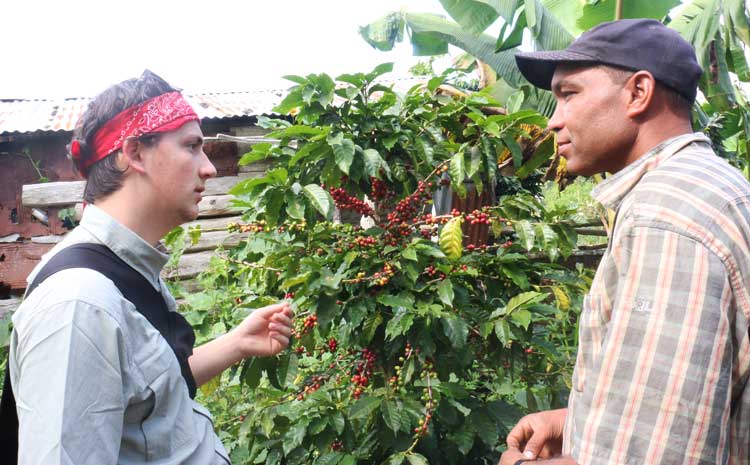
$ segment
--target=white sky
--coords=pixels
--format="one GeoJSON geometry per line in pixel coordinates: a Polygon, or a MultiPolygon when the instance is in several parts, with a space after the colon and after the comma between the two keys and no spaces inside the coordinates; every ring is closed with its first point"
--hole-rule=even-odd
{"type": "Polygon", "coordinates": [[[292,83],[280,79],[282,75],[325,72],[335,76],[347,72],[367,72],[381,62],[395,61],[395,71],[404,74],[419,59],[411,56],[409,40],[387,53],[373,49],[358,35],[358,28],[392,11],[443,13],[438,0],[291,0],[252,1],[208,0],[199,1],[147,0],[1,0],[0,5],[0,46],[2,61],[0,69],[0,98],[38,98],[92,96],[112,84],[138,75],[147,67],[173,84],[188,91],[229,91],[290,87],[292,83]]]}

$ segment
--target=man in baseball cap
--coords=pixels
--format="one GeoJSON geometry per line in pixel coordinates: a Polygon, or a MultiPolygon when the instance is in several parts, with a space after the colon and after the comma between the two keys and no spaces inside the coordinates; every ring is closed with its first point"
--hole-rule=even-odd
{"type": "Polygon", "coordinates": [[[708,137],[691,131],[691,110],[701,72],[691,45],[657,20],[629,19],[601,24],[585,33],[565,50],[516,54],[516,59],[523,76],[535,86],[553,91],[558,105],[548,124],[556,134],[559,152],[571,173],[585,175],[607,172],[612,174],[592,191],[592,196],[615,215],[607,248],[584,302],[579,322],[579,346],[567,408],[536,413],[523,417],[507,437],[508,449],[499,463],[511,465],[530,460],[559,464],[684,464],[746,463],[750,457],[750,390],[745,386],[750,372],[750,342],[748,338],[750,297],[746,284],[750,278],[750,185],[738,171],[714,154],[708,137]]]}

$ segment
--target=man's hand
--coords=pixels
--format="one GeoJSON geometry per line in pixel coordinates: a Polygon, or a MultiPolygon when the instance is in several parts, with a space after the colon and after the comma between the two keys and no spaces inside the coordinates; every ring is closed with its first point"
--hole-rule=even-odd
{"type": "Polygon", "coordinates": [[[511,431],[507,439],[508,450],[501,458],[501,464],[511,464],[520,459],[533,460],[539,458],[545,459],[559,456],[562,452],[562,438],[567,409],[557,409],[559,410],[544,411],[524,416],[511,431]]]}
{"type": "Polygon", "coordinates": [[[268,356],[277,354],[289,345],[289,338],[291,334],[293,313],[288,303],[284,302],[256,309],[230,333],[235,339],[242,358],[254,356],[268,356]]]}
{"type": "Polygon", "coordinates": [[[502,455],[500,461],[497,465],[513,465],[519,460],[529,460],[523,454],[520,450],[508,448],[502,455]]]}
{"type": "Polygon", "coordinates": [[[231,331],[201,346],[195,348],[189,360],[190,367],[197,385],[200,386],[217,375],[230,366],[248,357],[274,355],[286,348],[289,344],[289,338],[291,334],[293,313],[288,303],[284,302],[256,309],[231,331]]]}

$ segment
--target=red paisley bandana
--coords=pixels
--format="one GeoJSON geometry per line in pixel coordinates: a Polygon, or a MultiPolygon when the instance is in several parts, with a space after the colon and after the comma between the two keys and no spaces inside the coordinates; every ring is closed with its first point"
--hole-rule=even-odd
{"type": "Polygon", "coordinates": [[[200,118],[179,92],[172,92],[163,94],[127,109],[118,114],[99,129],[93,139],[93,156],[85,161],[80,165],[82,173],[86,177],[87,168],[123,146],[124,140],[130,137],[139,137],[145,134],[165,132],[175,130],[190,121],[196,121],[200,118]]]}

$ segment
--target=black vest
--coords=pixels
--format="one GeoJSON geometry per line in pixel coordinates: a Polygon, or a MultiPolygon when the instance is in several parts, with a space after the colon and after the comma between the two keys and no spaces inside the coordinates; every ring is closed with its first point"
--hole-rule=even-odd
{"type": "MultiPolygon", "coordinates": [[[[195,337],[192,327],[179,313],[169,311],[162,295],[139,273],[104,245],[84,243],[71,245],[53,256],[37,275],[26,292],[27,297],[44,280],[58,271],[73,268],[85,268],[95,270],[113,281],[123,295],[159,332],[165,339],[175,354],[179,363],[182,375],[187,385],[190,397],[194,398],[196,391],[196,385],[187,360],[192,354],[195,337]]],[[[0,457],[14,457],[12,463],[17,463],[18,447],[18,420],[15,401],[10,381],[9,367],[6,367],[2,398],[0,402],[0,457]]]]}

